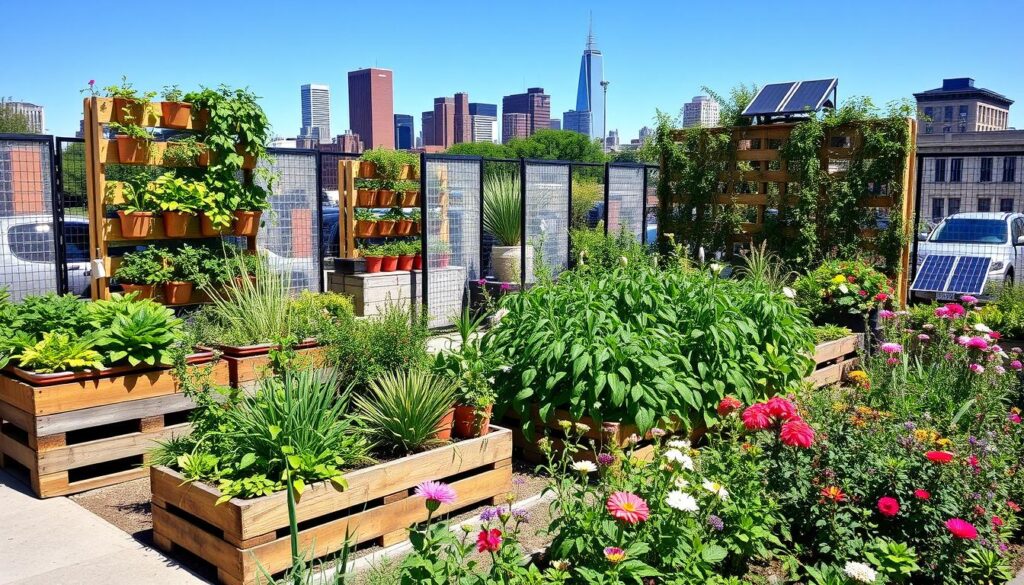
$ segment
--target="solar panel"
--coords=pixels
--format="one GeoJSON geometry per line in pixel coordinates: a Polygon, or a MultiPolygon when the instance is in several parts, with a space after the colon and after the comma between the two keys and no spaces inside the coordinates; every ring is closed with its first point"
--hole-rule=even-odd
{"type": "Polygon", "coordinates": [[[914,283],[911,288],[918,291],[939,292],[943,291],[957,257],[951,256],[929,255],[925,260],[917,274],[914,283]]]}
{"type": "Polygon", "coordinates": [[[774,114],[783,103],[785,99],[796,84],[792,82],[787,83],[769,84],[760,89],[758,93],[742,113],[746,116],[774,114]]]}
{"type": "Polygon", "coordinates": [[[983,292],[985,282],[987,278],[991,261],[990,257],[971,257],[965,256],[959,258],[948,285],[944,291],[962,294],[979,294],[983,292]]]}
{"type": "Polygon", "coordinates": [[[777,113],[798,113],[808,111],[816,111],[821,108],[823,104],[836,85],[838,79],[825,79],[823,80],[806,81],[800,82],[788,101],[781,105],[777,113]]]}

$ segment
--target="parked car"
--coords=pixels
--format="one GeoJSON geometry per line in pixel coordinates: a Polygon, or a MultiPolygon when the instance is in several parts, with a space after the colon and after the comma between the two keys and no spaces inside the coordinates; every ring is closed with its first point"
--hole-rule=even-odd
{"type": "MultiPolygon", "coordinates": [[[[28,295],[57,291],[57,281],[55,243],[53,228],[53,216],[48,214],[0,216],[0,285],[6,287],[13,300],[19,300],[28,295]]],[[[86,297],[90,291],[91,274],[88,251],[89,233],[87,218],[78,216],[68,216],[65,220],[66,257],[69,292],[86,297]]]]}
{"type": "MultiPolygon", "coordinates": [[[[951,215],[940,222],[930,233],[922,232],[918,234],[917,264],[919,269],[929,255],[966,256],[987,257],[991,259],[987,281],[990,285],[1013,285],[1015,281],[1024,271],[1024,213],[971,212],[951,215]]],[[[935,293],[915,293],[916,297],[935,298],[935,293]]]]}

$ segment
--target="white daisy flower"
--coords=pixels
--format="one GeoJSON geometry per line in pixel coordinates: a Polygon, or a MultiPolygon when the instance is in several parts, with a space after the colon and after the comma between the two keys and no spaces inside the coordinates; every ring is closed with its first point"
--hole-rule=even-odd
{"type": "Polygon", "coordinates": [[[788,298],[793,299],[795,298],[796,294],[795,290],[790,287],[786,286],[787,287],[783,287],[782,291],[784,295],[788,298]]]}
{"type": "Polygon", "coordinates": [[[692,495],[676,490],[668,492],[666,499],[666,504],[670,507],[677,510],[685,512],[697,512],[699,508],[697,501],[692,495]]]}
{"type": "Polygon", "coordinates": [[[675,486],[681,489],[684,489],[690,486],[689,482],[683,477],[677,477],[674,481],[675,486]]]}
{"type": "Polygon", "coordinates": [[[585,460],[581,460],[576,462],[572,464],[572,469],[578,472],[582,475],[586,475],[593,472],[597,471],[597,466],[593,462],[585,460]]]}
{"type": "Polygon", "coordinates": [[[671,462],[679,465],[683,469],[692,470],[695,468],[691,457],[683,453],[677,449],[673,448],[666,451],[664,454],[665,459],[671,462]]]}
{"type": "Polygon", "coordinates": [[[667,445],[672,448],[683,450],[688,450],[691,446],[691,441],[684,439],[675,439],[667,442],[667,445]]]}
{"type": "Polygon", "coordinates": [[[729,498],[729,494],[726,488],[719,483],[704,479],[702,486],[708,491],[718,496],[720,500],[725,501],[729,498]]]}

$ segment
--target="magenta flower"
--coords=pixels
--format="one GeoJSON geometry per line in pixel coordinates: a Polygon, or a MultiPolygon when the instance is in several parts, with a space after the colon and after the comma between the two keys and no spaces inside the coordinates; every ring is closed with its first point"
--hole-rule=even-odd
{"type": "Polygon", "coordinates": [[[879,318],[884,319],[890,319],[895,317],[895,313],[889,310],[883,309],[878,312],[879,318]]]}
{"type": "Polygon", "coordinates": [[[457,498],[455,490],[450,486],[442,482],[432,481],[427,481],[418,485],[415,490],[415,495],[425,499],[427,508],[432,512],[437,510],[441,504],[451,504],[455,503],[457,498]]]}
{"type": "Polygon", "coordinates": [[[891,357],[886,360],[887,365],[892,366],[894,366],[900,363],[900,359],[895,357],[891,357]]]}
{"type": "Polygon", "coordinates": [[[935,309],[934,314],[937,317],[941,318],[945,318],[949,316],[949,312],[947,308],[943,306],[944,307],[939,307],[935,309]]]}
{"type": "Polygon", "coordinates": [[[922,342],[927,342],[930,340],[930,336],[926,334],[922,333],[917,336],[917,339],[922,342]]]}
{"type": "Polygon", "coordinates": [[[511,290],[511,284],[507,282],[502,282],[500,286],[501,293],[502,292],[507,292],[511,290]]]}
{"type": "Polygon", "coordinates": [[[973,364],[970,364],[969,369],[973,372],[977,374],[981,374],[985,372],[985,368],[979,364],[975,363],[971,363],[973,364]]]}
{"type": "Polygon", "coordinates": [[[487,282],[485,278],[480,278],[477,282],[478,285],[480,286],[484,286],[488,283],[487,282]]]}
{"type": "Polygon", "coordinates": [[[892,355],[902,353],[902,347],[900,344],[892,342],[888,342],[884,343],[880,346],[880,350],[885,353],[892,355]]]}
{"type": "Polygon", "coordinates": [[[964,295],[960,297],[961,301],[970,305],[977,303],[977,298],[971,295],[964,295]]]}
{"type": "Polygon", "coordinates": [[[1022,420],[1021,416],[1015,412],[1010,412],[1007,417],[1009,421],[1015,424],[1021,424],[1022,420]]]}
{"type": "Polygon", "coordinates": [[[88,85],[91,87],[95,85],[95,81],[94,79],[90,79],[88,82],[88,85]]]}
{"type": "Polygon", "coordinates": [[[975,349],[984,351],[984,350],[988,349],[988,343],[984,338],[975,336],[976,337],[971,337],[966,340],[963,345],[969,349],[975,349]]]}
{"type": "Polygon", "coordinates": [[[1009,365],[1013,369],[1019,371],[1023,369],[1024,369],[1024,364],[1019,360],[1012,360],[1009,365]]]}
{"type": "Polygon", "coordinates": [[[626,555],[622,548],[616,547],[606,547],[603,551],[606,558],[611,564],[616,564],[622,561],[626,558],[626,555]]]}

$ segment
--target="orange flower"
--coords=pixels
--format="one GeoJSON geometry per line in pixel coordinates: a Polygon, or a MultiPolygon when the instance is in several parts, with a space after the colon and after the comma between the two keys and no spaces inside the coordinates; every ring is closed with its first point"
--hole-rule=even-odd
{"type": "Polygon", "coordinates": [[[839,486],[827,486],[821,490],[821,503],[829,502],[836,503],[844,502],[848,499],[846,495],[839,486]]]}

